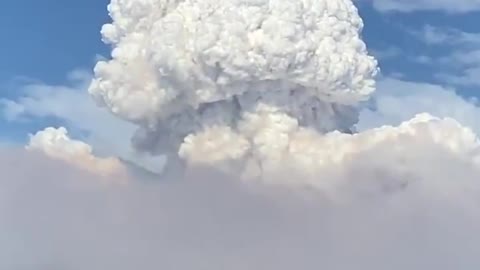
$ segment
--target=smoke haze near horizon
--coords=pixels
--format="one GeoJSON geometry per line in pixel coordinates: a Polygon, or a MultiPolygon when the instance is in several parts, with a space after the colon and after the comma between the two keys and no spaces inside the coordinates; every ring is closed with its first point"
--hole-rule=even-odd
{"type": "MultiPolygon", "coordinates": [[[[260,182],[243,181],[209,168],[195,169],[183,178],[171,179],[147,179],[133,173],[126,184],[78,169],[60,160],[52,160],[40,153],[22,150],[3,150],[0,156],[2,175],[0,182],[0,250],[2,254],[0,269],[65,269],[118,270],[141,269],[278,269],[386,269],[475,269],[480,264],[477,247],[480,237],[474,232],[480,226],[478,168],[432,144],[420,148],[413,144],[417,152],[408,178],[392,172],[394,168],[388,168],[389,153],[388,147],[361,156],[355,161],[345,165],[341,174],[333,172],[322,176],[324,180],[342,184],[337,189],[326,192],[308,188],[265,185],[260,182]],[[380,153],[385,153],[376,163],[368,159],[380,153]]],[[[280,181],[290,181],[299,179],[280,179],[280,181]]]]}

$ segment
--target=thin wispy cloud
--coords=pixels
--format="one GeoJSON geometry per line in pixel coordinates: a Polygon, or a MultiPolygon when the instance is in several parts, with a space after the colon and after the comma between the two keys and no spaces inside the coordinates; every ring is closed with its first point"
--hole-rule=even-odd
{"type": "Polygon", "coordinates": [[[441,11],[447,13],[465,13],[479,11],[480,9],[480,2],[477,0],[364,0],[367,2],[371,2],[375,8],[382,12],[404,12],[427,11],[441,11]]]}

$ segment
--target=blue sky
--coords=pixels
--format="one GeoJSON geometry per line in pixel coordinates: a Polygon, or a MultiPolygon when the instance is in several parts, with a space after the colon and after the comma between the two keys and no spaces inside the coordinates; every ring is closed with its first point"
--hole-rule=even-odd
{"type": "MultiPolygon", "coordinates": [[[[2,49],[0,53],[0,96],[2,100],[3,118],[0,123],[1,127],[0,137],[16,141],[25,140],[25,135],[49,125],[66,125],[79,136],[90,133],[92,126],[81,120],[82,116],[91,113],[52,104],[45,95],[57,95],[59,99],[77,100],[75,91],[82,91],[78,98],[83,98],[90,71],[99,55],[108,56],[109,48],[101,42],[100,27],[109,20],[106,8],[109,0],[58,1],[18,0],[5,2],[0,10],[0,30],[2,34],[2,49]]],[[[375,122],[368,117],[368,124],[359,123],[364,126],[394,124],[424,110],[444,116],[455,115],[469,125],[480,130],[480,125],[470,113],[477,112],[477,106],[461,98],[479,97],[477,77],[480,73],[480,6],[469,0],[439,2],[428,0],[421,0],[416,2],[395,0],[355,0],[365,23],[364,38],[370,50],[378,58],[382,72],[378,89],[377,104],[387,97],[393,97],[400,104],[405,101],[405,96],[411,97],[417,95],[425,99],[435,100],[436,96],[425,96],[425,90],[429,93],[432,87],[439,93],[450,91],[460,107],[446,110],[438,103],[418,102],[402,112],[382,111],[375,112],[375,122]]],[[[111,125],[97,124],[102,127],[111,125]]],[[[123,124],[112,124],[119,127],[123,124]]],[[[371,115],[371,111],[363,115],[371,115]]]]}
{"type": "Polygon", "coordinates": [[[95,54],[108,54],[108,48],[102,44],[99,31],[100,27],[109,20],[106,10],[108,0],[61,1],[48,0],[18,0],[14,1],[4,1],[0,10],[0,31],[2,35],[2,49],[0,53],[0,80],[4,83],[18,76],[39,79],[47,83],[63,83],[67,72],[79,68],[89,68],[93,65],[95,54]]]}
{"type": "MultiPolygon", "coordinates": [[[[108,55],[109,48],[102,43],[99,31],[100,27],[109,20],[107,9],[108,0],[63,1],[47,0],[43,1],[29,0],[19,0],[17,1],[5,1],[0,10],[0,31],[2,35],[2,48],[0,52],[0,98],[13,98],[23,95],[18,87],[33,81],[50,85],[68,84],[67,79],[67,73],[77,69],[92,69],[97,54],[108,55]]],[[[25,140],[25,134],[42,128],[51,123],[56,124],[62,124],[57,117],[40,117],[26,123],[22,121],[15,122],[3,121],[0,136],[16,140],[25,140]]]]}

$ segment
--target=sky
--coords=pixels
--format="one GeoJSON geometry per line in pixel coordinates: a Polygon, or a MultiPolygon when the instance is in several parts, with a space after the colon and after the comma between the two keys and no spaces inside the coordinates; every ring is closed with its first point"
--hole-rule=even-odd
{"type": "Polygon", "coordinates": [[[4,83],[17,77],[25,77],[40,80],[46,83],[63,83],[67,72],[79,68],[91,68],[94,63],[94,59],[97,54],[106,54],[108,50],[101,41],[99,30],[101,26],[109,20],[106,8],[108,1],[104,0],[98,1],[64,1],[60,2],[51,0],[44,1],[20,0],[18,1],[4,1],[0,16],[0,30],[5,37],[2,41],[2,46],[0,70],[0,80],[4,83]]]}

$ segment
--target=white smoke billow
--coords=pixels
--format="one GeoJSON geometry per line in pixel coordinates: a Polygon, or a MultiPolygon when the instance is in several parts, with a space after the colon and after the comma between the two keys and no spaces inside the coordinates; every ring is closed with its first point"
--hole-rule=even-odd
{"type": "Polygon", "coordinates": [[[29,144],[26,147],[26,149],[43,153],[53,159],[60,160],[86,171],[103,176],[114,176],[121,177],[124,173],[122,164],[117,158],[100,158],[93,155],[91,146],[81,141],[71,139],[68,135],[66,128],[62,127],[56,129],[56,128],[49,127],[30,136],[29,144]]]}
{"type": "Polygon", "coordinates": [[[320,135],[333,130],[349,131],[356,122],[357,112],[355,108],[359,102],[367,100],[374,89],[374,76],[377,71],[376,60],[367,54],[366,46],[359,36],[363,24],[352,1],[201,1],[114,1],[108,6],[114,23],[105,25],[102,30],[104,40],[113,45],[112,60],[98,63],[95,69],[95,78],[89,90],[99,103],[109,108],[114,114],[138,124],[139,130],[133,141],[139,149],[178,156],[190,164],[206,164],[218,167],[228,166],[263,177],[270,171],[275,171],[284,158],[293,157],[292,146],[301,142],[302,133],[314,132],[320,135]]]}
{"type": "Polygon", "coordinates": [[[108,107],[115,114],[138,125],[139,129],[133,140],[137,149],[157,154],[165,153],[172,159],[178,157],[189,166],[207,165],[253,178],[273,179],[275,175],[290,172],[314,186],[320,186],[318,177],[325,169],[353,158],[356,153],[370,149],[380,142],[396,143],[399,136],[410,136],[413,141],[420,132],[426,132],[430,139],[456,152],[478,147],[474,138],[459,126],[420,116],[398,128],[383,128],[358,134],[341,134],[354,132],[358,114],[357,107],[372,95],[377,67],[376,60],[367,53],[366,46],[361,39],[362,22],[351,0],[319,1],[308,0],[298,1],[272,0],[245,1],[235,0],[222,1],[210,0],[186,1],[127,1],[113,0],[109,6],[113,22],[104,26],[102,32],[105,41],[113,46],[111,61],[99,62],[95,68],[95,78],[88,90],[101,105],[108,107]],[[459,149],[451,145],[463,145],[459,149]]]}
{"type": "Polygon", "coordinates": [[[360,35],[364,24],[351,0],[112,0],[108,8],[113,21],[102,28],[103,40],[112,46],[112,58],[97,63],[89,91],[99,105],[105,107],[115,115],[139,126],[132,140],[134,148],[144,154],[169,156],[166,170],[186,169],[174,177],[146,176],[144,167],[132,165],[115,158],[97,158],[88,144],[71,139],[64,128],[49,128],[32,136],[27,152],[0,152],[0,269],[39,270],[129,270],[133,269],[284,270],[370,270],[479,269],[480,263],[478,254],[480,218],[480,141],[474,132],[451,118],[439,118],[423,112],[397,126],[385,126],[357,132],[355,128],[362,103],[370,98],[375,90],[376,60],[369,55],[360,35]],[[125,185],[98,185],[100,178],[119,179],[116,173],[133,168],[125,185]]]}

